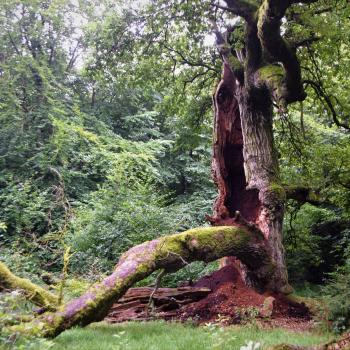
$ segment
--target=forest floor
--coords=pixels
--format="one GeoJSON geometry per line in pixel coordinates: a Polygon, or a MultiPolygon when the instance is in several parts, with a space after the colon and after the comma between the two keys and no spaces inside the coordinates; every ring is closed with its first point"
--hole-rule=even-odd
{"type": "MultiPolygon", "coordinates": [[[[104,322],[96,323],[84,328],[77,328],[66,331],[53,340],[40,339],[10,339],[6,344],[0,345],[0,350],[20,350],[24,349],[47,350],[162,350],[216,350],[239,350],[249,342],[260,343],[259,350],[263,350],[274,344],[285,343],[300,345],[313,345],[325,343],[335,337],[331,333],[320,329],[320,325],[315,316],[304,303],[299,303],[290,298],[268,294],[260,294],[245,285],[237,269],[231,264],[203,278],[190,287],[180,287],[173,290],[182,293],[192,288],[211,291],[206,293],[194,302],[184,304],[184,300],[176,300],[168,303],[168,287],[154,301],[162,301],[162,305],[155,304],[155,312],[148,314],[147,307],[149,298],[143,296],[141,304],[136,296],[148,288],[136,288],[124,302],[113,308],[104,322]],[[164,305],[176,306],[164,312],[164,305]],[[132,308],[124,307],[130,304],[137,304],[132,308]],[[157,307],[162,311],[157,313],[157,307]]],[[[254,349],[253,345],[245,349],[254,349]]]]}

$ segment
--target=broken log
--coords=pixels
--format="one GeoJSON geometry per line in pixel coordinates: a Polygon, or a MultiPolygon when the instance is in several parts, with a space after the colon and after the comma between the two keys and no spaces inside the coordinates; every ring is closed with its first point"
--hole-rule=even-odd
{"type": "Polygon", "coordinates": [[[126,294],[115,304],[113,305],[106,318],[106,320],[113,323],[134,320],[143,321],[152,318],[170,319],[178,314],[176,312],[181,306],[204,299],[212,290],[208,288],[189,287],[167,288],[159,288],[153,295],[154,308],[150,311],[149,304],[149,300],[155,288],[144,287],[142,288],[130,288],[126,294]]]}

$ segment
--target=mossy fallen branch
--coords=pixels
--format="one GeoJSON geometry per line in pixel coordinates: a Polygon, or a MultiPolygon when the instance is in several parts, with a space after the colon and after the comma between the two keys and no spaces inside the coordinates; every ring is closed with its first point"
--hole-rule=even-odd
{"type": "Polygon", "coordinates": [[[25,297],[34,304],[45,309],[49,309],[52,310],[57,305],[58,301],[56,296],[45,289],[33,283],[27,279],[21,278],[13,274],[9,269],[4,263],[0,262],[0,289],[15,290],[19,290],[23,291],[25,297]]]}
{"type": "Polygon", "coordinates": [[[55,312],[48,312],[38,317],[29,323],[11,327],[10,332],[18,332],[31,335],[38,335],[46,337],[53,337],[65,330],[77,325],[84,326],[92,322],[102,320],[107,314],[112,305],[125,294],[129,287],[146,277],[156,270],[163,269],[168,272],[175,271],[185,266],[186,262],[201,261],[207,262],[216,260],[225,256],[235,256],[245,263],[261,284],[267,286],[274,266],[270,258],[270,254],[263,236],[251,231],[246,227],[218,226],[193,229],[177,234],[167,236],[135,246],[122,255],[112,274],[100,282],[95,284],[86,292],[78,298],[61,307],[55,312]]]}

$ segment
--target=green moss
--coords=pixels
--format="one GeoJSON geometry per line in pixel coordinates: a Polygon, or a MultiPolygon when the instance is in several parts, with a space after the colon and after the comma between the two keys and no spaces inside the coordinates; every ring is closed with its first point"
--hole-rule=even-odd
{"type": "Polygon", "coordinates": [[[219,254],[223,251],[227,249],[231,249],[235,247],[238,249],[243,245],[244,245],[251,239],[247,231],[236,227],[217,227],[212,230],[207,231],[203,230],[199,234],[194,237],[198,243],[199,247],[212,247],[215,253],[219,254]]]}
{"type": "Polygon", "coordinates": [[[164,237],[159,245],[159,249],[157,253],[157,259],[163,259],[171,253],[174,255],[179,256],[186,260],[192,261],[197,258],[195,253],[192,257],[192,252],[205,253],[207,257],[206,260],[214,260],[220,257],[224,256],[228,253],[232,254],[236,251],[238,252],[249,242],[251,235],[245,230],[241,228],[229,226],[223,226],[219,227],[208,227],[192,229],[182,233],[164,237]]]}
{"type": "MultiPolygon", "coordinates": [[[[274,5],[274,3],[268,0],[263,0],[263,1],[259,8],[257,15],[257,22],[258,32],[261,32],[262,28],[262,27],[266,22],[270,22],[270,16],[281,14],[281,7],[279,3],[277,1],[274,5]]],[[[266,29],[270,29],[268,28],[263,28],[266,29]]],[[[275,29],[271,29],[269,30],[273,30],[275,29]]]]}
{"type": "Polygon", "coordinates": [[[229,61],[230,65],[233,70],[240,68],[242,65],[239,60],[235,56],[231,55],[229,57],[229,61]]]}
{"type": "Polygon", "coordinates": [[[52,308],[53,306],[57,305],[58,300],[56,296],[51,293],[43,288],[34,284],[27,279],[21,278],[16,276],[8,269],[6,265],[0,262],[0,284],[6,288],[11,290],[18,289],[23,290],[27,298],[35,304],[39,306],[43,306],[48,308],[52,308]]]}
{"type": "Polygon", "coordinates": [[[286,192],[283,186],[275,182],[272,182],[269,187],[269,191],[270,191],[275,195],[277,199],[284,202],[285,200],[286,202],[286,192]]]}
{"type": "MultiPolygon", "coordinates": [[[[86,294],[81,296],[79,300],[73,301],[67,305],[58,309],[56,313],[47,313],[22,327],[16,330],[22,333],[40,335],[46,337],[54,337],[62,331],[75,325],[84,324],[106,314],[112,302],[117,300],[136,282],[146,277],[156,270],[162,268],[169,270],[175,270],[184,266],[184,261],[189,262],[200,260],[209,262],[228,255],[238,255],[246,250],[246,247],[252,239],[252,233],[245,229],[231,226],[217,226],[192,229],[179,234],[170,235],[138,246],[125,253],[115,272],[119,272],[119,277],[115,281],[112,275],[106,283],[102,282],[94,285],[86,294]]],[[[254,242],[263,238],[258,235],[254,238],[254,242]]]]}
{"type": "Polygon", "coordinates": [[[284,75],[284,70],[281,66],[273,65],[268,65],[259,69],[259,75],[261,80],[265,81],[266,85],[271,88],[275,90],[276,89],[281,89],[284,79],[285,73],[284,75]]]}
{"type": "Polygon", "coordinates": [[[136,282],[146,277],[150,274],[155,270],[154,261],[156,258],[156,254],[154,254],[154,258],[151,262],[149,261],[139,265],[140,266],[137,266],[135,274],[134,273],[135,279],[134,277],[135,281],[136,282]]]}
{"type": "Polygon", "coordinates": [[[260,33],[262,25],[263,24],[266,17],[266,12],[268,8],[268,2],[265,0],[264,0],[262,4],[261,4],[257,13],[257,22],[258,30],[260,33]]]}

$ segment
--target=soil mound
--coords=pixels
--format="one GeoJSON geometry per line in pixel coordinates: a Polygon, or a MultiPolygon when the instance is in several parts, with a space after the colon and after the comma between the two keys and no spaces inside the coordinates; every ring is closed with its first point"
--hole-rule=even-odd
{"type": "Polygon", "coordinates": [[[274,294],[260,294],[256,291],[246,286],[237,268],[232,264],[224,267],[210,275],[204,277],[197,282],[193,287],[209,288],[213,291],[207,296],[199,301],[185,306],[180,310],[181,318],[185,319],[191,317],[196,317],[203,322],[213,321],[218,318],[225,319],[230,323],[239,323],[247,321],[254,318],[259,318],[263,319],[270,318],[280,318],[299,319],[303,321],[307,321],[311,320],[311,315],[309,310],[305,304],[292,301],[285,296],[274,294]]]}
{"type": "Polygon", "coordinates": [[[159,294],[151,312],[149,308],[148,298],[152,291],[150,287],[145,295],[146,289],[142,289],[142,292],[138,298],[139,291],[135,289],[129,290],[127,295],[132,295],[132,304],[130,298],[126,297],[124,306],[122,300],[115,304],[107,318],[111,322],[121,322],[130,318],[134,320],[142,320],[159,318],[185,321],[190,319],[199,324],[210,322],[219,322],[225,324],[240,324],[255,321],[264,327],[273,327],[277,326],[300,330],[310,329],[313,325],[310,311],[305,304],[296,302],[283,295],[267,293],[261,294],[253,289],[246,286],[239,271],[234,264],[230,264],[211,274],[200,279],[191,287],[171,289],[167,288],[159,289],[155,294],[159,294]],[[190,297],[189,288],[193,288],[192,301],[190,297]],[[210,291],[210,292],[200,294],[196,291],[210,291]],[[133,310],[138,310],[134,312],[128,309],[128,303],[133,310]],[[183,292],[187,289],[185,299],[183,292]]]}

